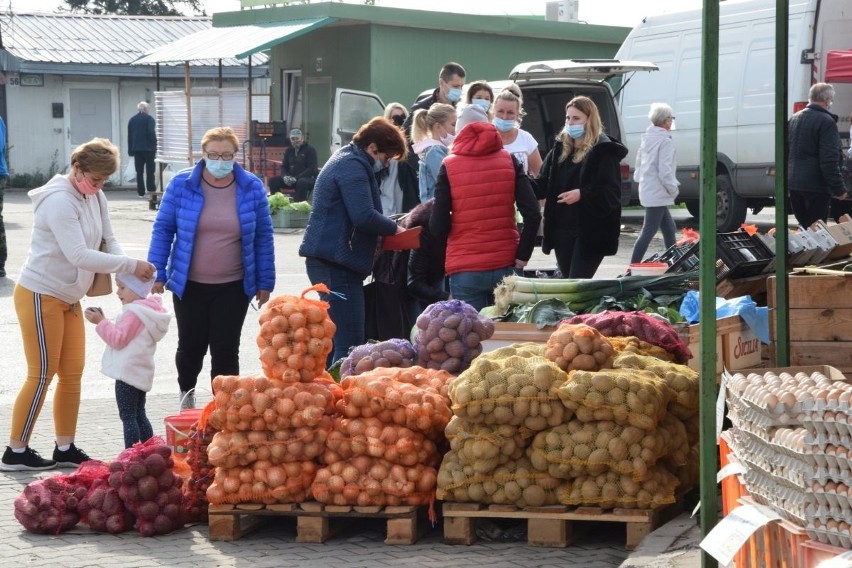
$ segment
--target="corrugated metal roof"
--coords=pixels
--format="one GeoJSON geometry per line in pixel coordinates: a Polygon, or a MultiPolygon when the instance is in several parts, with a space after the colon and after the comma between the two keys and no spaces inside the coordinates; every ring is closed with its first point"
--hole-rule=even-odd
{"type": "MultiPolygon", "coordinates": [[[[197,32],[212,29],[211,17],[169,17],[67,14],[13,14],[0,17],[4,46],[8,52],[22,61],[45,63],[110,64],[125,65],[135,61],[152,49],[165,45],[197,32]]],[[[232,58],[222,60],[222,66],[241,66],[247,62],[232,58]]],[[[252,59],[254,65],[263,65],[268,58],[259,54],[252,59]]],[[[194,61],[195,65],[218,65],[218,59],[206,61],[194,61]]]]}
{"type": "Polygon", "coordinates": [[[216,27],[195,33],[167,45],[151,50],[134,64],[147,64],[191,61],[232,57],[241,58],[245,57],[316,29],[336,20],[335,18],[316,18],[310,19],[260,25],[247,25],[227,27],[216,27]]]}

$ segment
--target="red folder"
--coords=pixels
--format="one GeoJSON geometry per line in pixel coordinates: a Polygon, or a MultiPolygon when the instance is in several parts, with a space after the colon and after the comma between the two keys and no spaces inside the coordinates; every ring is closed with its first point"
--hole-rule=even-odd
{"type": "Polygon", "coordinates": [[[423,227],[418,226],[393,235],[384,237],[382,241],[382,250],[388,251],[417,249],[420,247],[420,235],[423,227]]]}

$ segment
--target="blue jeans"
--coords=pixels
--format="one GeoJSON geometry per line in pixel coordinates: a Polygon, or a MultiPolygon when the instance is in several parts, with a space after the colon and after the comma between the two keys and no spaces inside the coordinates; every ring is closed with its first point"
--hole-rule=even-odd
{"type": "Polygon", "coordinates": [[[363,286],[363,277],[348,268],[313,257],[309,257],[305,260],[307,275],[313,285],[324,283],[333,294],[321,294],[322,299],[329,303],[329,316],[337,327],[333,340],[334,348],[327,360],[327,366],[338,360],[347,356],[351,347],[365,344],[365,308],[363,286]]]}
{"type": "Polygon", "coordinates": [[[146,392],[138,389],[122,381],[116,380],[115,393],[119,414],[123,427],[125,448],[130,448],[135,442],[143,442],[153,437],[153,428],[145,412],[146,392]]]}
{"type": "Polygon", "coordinates": [[[461,272],[449,276],[451,297],[454,299],[463,301],[473,307],[478,311],[494,303],[494,290],[504,277],[515,273],[511,266],[506,268],[487,271],[461,272]]]}

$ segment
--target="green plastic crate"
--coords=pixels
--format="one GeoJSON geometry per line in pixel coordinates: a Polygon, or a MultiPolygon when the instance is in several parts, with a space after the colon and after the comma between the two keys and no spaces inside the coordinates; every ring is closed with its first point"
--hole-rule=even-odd
{"type": "Polygon", "coordinates": [[[273,214],[272,215],[272,223],[274,228],[303,228],[307,226],[310,213],[286,209],[282,209],[273,214]]]}

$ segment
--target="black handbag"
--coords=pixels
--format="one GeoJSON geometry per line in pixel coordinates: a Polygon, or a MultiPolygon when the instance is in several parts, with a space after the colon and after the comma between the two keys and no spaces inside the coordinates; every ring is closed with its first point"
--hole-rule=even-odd
{"type": "Polygon", "coordinates": [[[412,324],[410,313],[411,300],[406,290],[408,257],[409,251],[388,251],[380,253],[374,262],[372,281],[364,285],[365,317],[365,339],[382,341],[395,338],[408,338],[412,324]]]}

